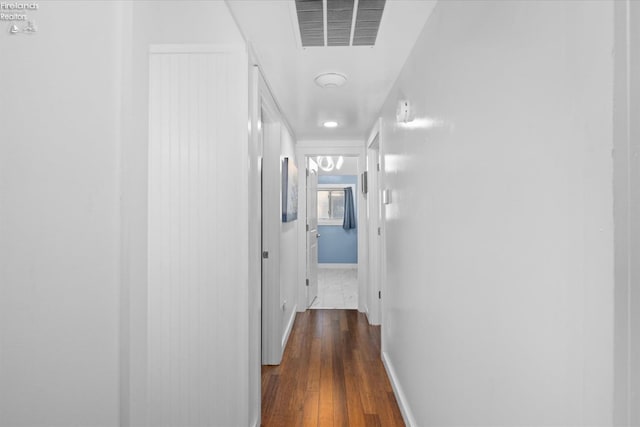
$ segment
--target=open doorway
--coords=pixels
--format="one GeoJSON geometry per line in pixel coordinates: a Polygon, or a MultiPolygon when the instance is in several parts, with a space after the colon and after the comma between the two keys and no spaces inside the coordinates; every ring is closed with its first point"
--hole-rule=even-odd
{"type": "MultiPolygon", "coordinates": [[[[319,260],[328,261],[324,256],[324,248],[322,242],[324,228],[321,221],[320,228],[316,227],[316,232],[312,234],[313,225],[307,221],[313,221],[313,215],[308,213],[314,211],[316,219],[318,208],[317,189],[309,191],[310,180],[315,178],[315,183],[321,186],[327,183],[327,178],[323,178],[325,171],[330,175],[331,170],[323,171],[320,176],[320,165],[329,170],[332,161],[334,172],[340,156],[344,157],[340,168],[346,175],[348,170],[347,161],[355,163],[355,170],[352,169],[349,175],[355,175],[356,181],[352,188],[356,221],[357,261],[342,264],[352,264],[348,267],[356,266],[357,287],[355,308],[360,312],[366,312],[368,260],[366,202],[366,196],[362,191],[362,176],[366,167],[366,146],[362,141],[354,140],[352,141],[298,141],[296,148],[296,160],[301,167],[299,175],[299,211],[298,254],[298,282],[300,287],[298,293],[298,310],[303,311],[309,309],[317,295],[314,286],[314,279],[317,283],[318,274],[324,274],[320,270],[337,262],[318,262],[319,260]],[[318,256],[309,257],[310,243],[315,235],[319,241],[318,256]],[[307,195],[314,194],[313,198],[307,195]]],[[[340,212],[335,211],[334,216],[340,212]]],[[[316,306],[320,303],[315,301],[316,306]]]]}
{"type": "Polygon", "coordinates": [[[358,243],[359,223],[358,219],[359,199],[358,157],[341,155],[318,155],[307,157],[307,222],[308,226],[307,239],[307,275],[309,280],[308,293],[308,309],[358,309],[358,243]]]}

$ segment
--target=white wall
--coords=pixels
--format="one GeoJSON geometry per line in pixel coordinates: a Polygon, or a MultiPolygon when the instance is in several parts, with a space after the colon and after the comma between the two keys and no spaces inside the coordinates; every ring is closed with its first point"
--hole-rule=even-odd
{"type": "MultiPolygon", "coordinates": [[[[5,85],[0,106],[3,135],[0,146],[0,404],[0,425],[14,426],[27,425],[146,425],[147,373],[147,202],[149,45],[163,43],[219,44],[245,43],[223,1],[70,2],[42,2],[34,16],[40,31],[31,36],[0,34],[0,49],[4,58],[0,76],[5,85]]],[[[242,349],[227,363],[207,366],[219,372],[237,372],[237,393],[223,392],[233,402],[218,419],[246,425],[259,417],[259,355],[242,349]],[[246,379],[248,366],[254,363],[253,378],[246,379]],[[252,405],[246,403],[252,387],[252,405]]],[[[233,310],[216,326],[238,325],[238,330],[221,348],[238,343],[247,346],[251,338],[259,340],[259,331],[247,331],[249,290],[246,277],[235,277],[239,285],[221,287],[219,291],[229,291],[233,310]]],[[[244,133],[235,144],[237,165],[246,166],[246,122],[248,115],[247,94],[240,91],[229,97],[245,103],[236,113],[244,133]]],[[[246,247],[238,243],[237,271],[247,272],[246,247]]],[[[245,68],[235,75],[240,80],[244,72],[245,90],[248,79],[245,68]]]]}
{"type": "MultiPolygon", "coordinates": [[[[298,220],[281,224],[280,257],[280,303],[283,308],[282,325],[282,342],[284,350],[296,313],[296,306],[298,298],[298,261],[299,254],[297,245],[298,243],[298,223],[305,220],[298,217],[298,220]]],[[[288,157],[290,162],[296,163],[295,142],[284,124],[281,128],[281,158],[288,157]]],[[[296,164],[298,170],[298,174],[304,174],[305,168],[304,164],[296,164]]]]}
{"type": "Polygon", "coordinates": [[[0,36],[2,94],[0,104],[0,308],[0,425],[9,427],[28,426],[118,426],[119,184],[119,121],[120,111],[119,84],[121,10],[118,4],[111,2],[40,2],[40,9],[32,14],[39,27],[37,34],[10,36],[3,21],[0,36]]]}
{"type": "Polygon", "coordinates": [[[383,109],[382,145],[386,183],[392,191],[392,203],[385,209],[388,269],[383,306],[384,357],[404,395],[405,410],[414,425],[611,425],[613,410],[613,243],[612,192],[613,2],[558,1],[554,2],[440,2],[430,18],[383,109]],[[413,103],[417,119],[412,130],[396,125],[396,103],[405,97],[413,103]]]}
{"type": "Polygon", "coordinates": [[[637,53],[640,46],[640,3],[631,1],[617,1],[615,7],[614,152],[615,271],[616,275],[615,304],[615,425],[630,426],[640,425],[640,336],[637,329],[640,324],[640,265],[637,261],[640,249],[640,166],[637,160],[640,147],[640,124],[636,118],[640,112],[640,57],[637,53]]]}

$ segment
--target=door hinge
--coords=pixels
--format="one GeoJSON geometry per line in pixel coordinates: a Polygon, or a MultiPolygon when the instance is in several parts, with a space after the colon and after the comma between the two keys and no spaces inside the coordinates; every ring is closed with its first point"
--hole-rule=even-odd
{"type": "Polygon", "coordinates": [[[309,170],[307,167],[306,171],[306,175],[308,178],[309,174],[309,170]]]}
{"type": "Polygon", "coordinates": [[[377,166],[377,171],[380,171],[380,163],[378,163],[377,166]]]}
{"type": "Polygon", "coordinates": [[[263,259],[267,259],[269,258],[269,254],[268,251],[263,251],[262,253],[262,257],[263,259]]]}
{"type": "Polygon", "coordinates": [[[378,294],[379,299],[381,299],[381,291],[379,291],[378,294]]]}
{"type": "Polygon", "coordinates": [[[378,227],[377,229],[377,233],[380,237],[381,233],[381,227],[378,227]]]}
{"type": "Polygon", "coordinates": [[[309,286],[309,279],[306,279],[306,286],[309,286]]]}
{"type": "Polygon", "coordinates": [[[309,224],[306,224],[306,230],[308,233],[309,229],[309,224]]]}

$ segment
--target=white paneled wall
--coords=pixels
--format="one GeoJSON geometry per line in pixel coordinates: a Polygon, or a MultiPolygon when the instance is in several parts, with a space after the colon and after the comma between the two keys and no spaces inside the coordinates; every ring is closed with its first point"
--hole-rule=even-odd
{"type": "Polygon", "coordinates": [[[248,425],[248,368],[247,267],[247,169],[242,159],[247,159],[247,57],[243,50],[229,51],[197,47],[177,49],[169,46],[153,50],[150,59],[149,219],[148,365],[149,424],[155,426],[248,425]]]}

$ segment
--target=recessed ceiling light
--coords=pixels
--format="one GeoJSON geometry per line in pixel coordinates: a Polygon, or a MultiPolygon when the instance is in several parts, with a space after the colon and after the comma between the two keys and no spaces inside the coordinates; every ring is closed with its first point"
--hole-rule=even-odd
{"type": "Polygon", "coordinates": [[[336,73],[324,73],[315,77],[314,82],[319,86],[323,88],[332,88],[339,87],[345,84],[347,80],[346,76],[342,74],[336,73]]]}
{"type": "Polygon", "coordinates": [[[336,128],[338,125],[338,123],[334,121],[327,121],[323,123],[323,126],[327,128],[336,128]]]}

